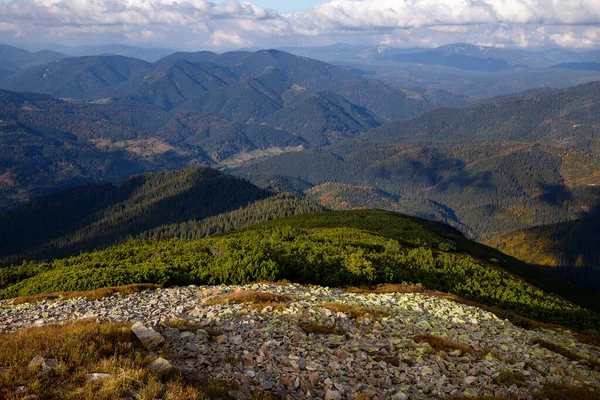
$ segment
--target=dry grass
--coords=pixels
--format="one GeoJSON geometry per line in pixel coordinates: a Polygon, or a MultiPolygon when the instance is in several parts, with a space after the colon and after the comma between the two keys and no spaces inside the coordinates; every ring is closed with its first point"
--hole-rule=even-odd
{"type": "Polygon", "coordinates": [[[600,389],[589,387],[577,387],[569,384],[557,383],[545,383],[539,393],[535,394],[533,398],[535,400],[580,400],[600,400],[600,389]]]}
{"type": "Polygon", "coordinates": [[[462,343],[446,338],[436,336],[428,334],[421,334],[413,336],[413,340],[419,343],[428,343],[434,350],[439,351],[451,352],[452,351],[459,350],[463,354],[474,354],[474,350],[462,343]]]}
{"type": "Polygon", "coordinates": [[[346,291],[350,293],[367,294],[380,294],[403,293],[421,293],[425,291],[422,287],[414,285],[392,284],[382,284],[373,286],[366,285],[346,288],[346,291]]]}
{"type": "Polygon", "coordinates": [[[580,333],[573,333],[573,337],[578,341],[582,343],[588,344],[600,347],[600,336],[580,333]]]}
{"type": "Polygon", "coordinates": [[[353,319],[359,320],[366,319],[375,320],[381,318],[389,317],[391,314],[383,308],[371,307],[364,307],[354,306],[342,303],[330,302],[326,303],[322,303],[320,306],[328,309],[333,312],[341,312],[345,314],[349,317],[353,319]]]}
{"type": "Polygon", "coordinates": [[[231,293],[221,294],[211,299],[206,300],[205,304],[209,305],[240,304],[248,304],[254,308],[261,309],[269,306],[277,309],[285,308],[289,302],[293,300],[290,296],[258,291],[242,291],[244,290],[231,293]]]}
{"type": "Polygon", "coordinates": [[[501,370],[498,377],[494,378],[494,380],[497,384],[502,385],[509,387],[514,384],[518,386],[522,386],[527,380],[524,374],[520,372],[515,372],[507,370],[501,370]]]}
{"type": "Polygon", "coordinates": [[[539,346],[558,354],[559,354],[571,360],[576,361],[588,364],[593,367],[600,368],[600,362],[596,360],[591,360],[581,356],[578,354],[568,349],[554,343],[549,342],[542,339],[535,339],[531,342],[534,344],[538,344],[539,346]]]}
{"type": "Polygon", "coordinates": [[[330,325],[308,320],[299,320],[298,325],[308,334],[328,335],[333,334],[342,334],[343,332],[335,325],[330,325]]]}
{"type": "Polygon", "coordinates": [[[27,303],[34,303],[46,300],[66,300],[76,298],[85,298],[89,300],[95,300],[110,296],[118,293],[123,295],[127,295],[146,290],[153,290],[159,288],[159,285],[151,284],[131,284],[131,285],[103,288],[95,290],[89,291],[58,292],[47,294],[42,294],[31,296],[24,296],[13,299],[9,304],[15,305],[27,303]]]}
{"type": "Polygon", "coordinates": [[[542,339],[534,339],[531,344],[536,344],[540,346],[553,352],[561,355],[572,360],[577,361],[584,360],[581,356],[563,347],[550,342],[546,341],[542,339]]]}
{"type": "Polygon", "coordinates": [[[164,324],[169,327],[178,329],[179,331],[183,331],[196,332],[201,326],[199,322],[193,321],[188,319],[180,318],[173,318],[164,324]]]}
{"type": "Polygon", "coordinates": [[[0,334],[0,364],[4,369],[0,375],[0,398],[8,400],[23,398],[23,394],[15,394],[16,387],[23,386],[27,387],[25,395],[35,394],[41,399],[96,399],[103,400],[135,397],[139,399],[207,399],[223,397],[224,389],[218,390],[213,385],[187,382],[177,373],[159,377],[145,368],[151,360],[131,332],[129,323],[94,323],[87,321],[80,321],[62,325],[53,325],[24,329],[12,334],[0,334]],[[38,355],[43,357],[57,359],[57,368],[44,374],[33,368],[28,367],[31,360],[38,355]],[[85,375],[89,373],[109,373],[112,377],[94,382],[88,382],[85,375]]]}

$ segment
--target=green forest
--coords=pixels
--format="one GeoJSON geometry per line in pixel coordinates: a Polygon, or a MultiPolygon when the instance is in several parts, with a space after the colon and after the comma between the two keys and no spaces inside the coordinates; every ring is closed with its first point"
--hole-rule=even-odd
{"type": "MultiPolygon", "coordinates": [[[[533,287],[502,270],[490,267],[490,263],[503,263],[500,259],[482,260],[480,256],[494,254],[493,250],[466,240],[456,231],[444,225],[383,211],[349,211],[316,213],[275,220],[246,229],[210,238],[194,240],[171,239],[161,240],[134,240],[102,250],[48,262],[27,262],[0,270],[0,298],[62,291],[88,290],[133,283],[153,283],[165,285],[210,284],[241,284],[265,280],[272,281],[286,279],[300,283],[339,286],[385,283],[417,283],[428,289],[443,291],[545,322],[559,324],[583,331],[596,331],[600,329],[600,314],[557,298],[545,291],[533,287]]],[[[597,298],[586,299],[592,307],[597,298]]]]}

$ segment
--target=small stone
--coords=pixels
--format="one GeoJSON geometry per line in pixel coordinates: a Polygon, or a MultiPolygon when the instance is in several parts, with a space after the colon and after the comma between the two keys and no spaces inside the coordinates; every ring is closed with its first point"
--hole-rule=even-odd
{"type": "Polygon", "coordinates": [[[393,399],[396,400],[405,400],[407,399],[407,395],[405,393],[401,392],[398,392],[394,394],[393,399]]]}
{"type": "Polygon", "coordinates": [[[14,393],[19,395],[20,394],[25,394],[27,390],[28,389],[24,386],[17,386],[15,389],[14,393]]]}
{"type": "Polygon", "coordinates": [[[47,359],[40,356],[35,356],[31,361],[28,368],[39,369],[41,373],[46,373],[57,368],[57,363],[56,359],[47,359]]]}
{"type": "Polygon", "coordinates": [[[159,374],[163,374],[169,372],[173,367],[171,363],[167,360],[161,357],[159,357],[151,363],[148,367],[148,369],[154,372],[159,374]]]}
{"type": "Polygon", "coordinates": [[[113,376],[111,374],[103,373],[89,373],[91,374],[86,374],[86,380],[91,381],[97,381],[107,379],[113,376]]]}
{"type": "Polygon", "coordinates": [[[476,381],[477,383],[478,378],[474,376],[469,376],[464,380],[465,384],[470,385],[475,383],[476,381]]]}
{"type": "Polygon", "coordinates": [[[145,348],[149,350],[153,349],[164,343],[165,341],[164,337],[153,329],[145,327],[141,322],[136,322],[131,329],[136,336],[140,341],[145,348]]]}
{"type": "Polygon", "coordinates": [[[338,400],[342,399],[342,397],[340,393],[336,390],[330,390],[332,389],[328,390],[327,391],[324,398],[326,400],[338,400]]]}

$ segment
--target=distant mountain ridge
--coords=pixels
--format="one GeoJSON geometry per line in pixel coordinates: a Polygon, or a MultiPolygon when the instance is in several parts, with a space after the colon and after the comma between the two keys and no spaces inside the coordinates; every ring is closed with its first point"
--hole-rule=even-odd
{"type": "Polygon", "coordinates": [[[37,51],[33,53],[13,46],[0,45],[0,79],[4,78],[4,77],[24,69],[52,62],[68,56],[62,53],[48,50],[37,51]]]}

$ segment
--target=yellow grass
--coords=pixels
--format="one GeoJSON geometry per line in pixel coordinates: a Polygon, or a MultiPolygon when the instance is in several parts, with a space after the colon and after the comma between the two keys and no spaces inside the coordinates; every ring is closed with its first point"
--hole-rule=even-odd
{"type": "Polygon", "coordinates": [[[210,299],[206,300],[205,304],[209,305],[226,304],[248,304],[254,308],[261,309],[270,306],[274,308],[283,308],[293,299],[289,296],[265,292],[248,290],[248,291],[243,290],[230,293],[222,294],[210,299]]]}
{"type": "Polygon", "coordinates": [[[327,303],[322,303],[321,306],[330,310],[334,312],[341,312],[353,319],[361,320],[366,318],[367,319],[374,320],[380,318],[389,317],[391,314],[382,308],[370,307],[364,307],[354,306],[342,303],[329,302],[327,303]]]}

